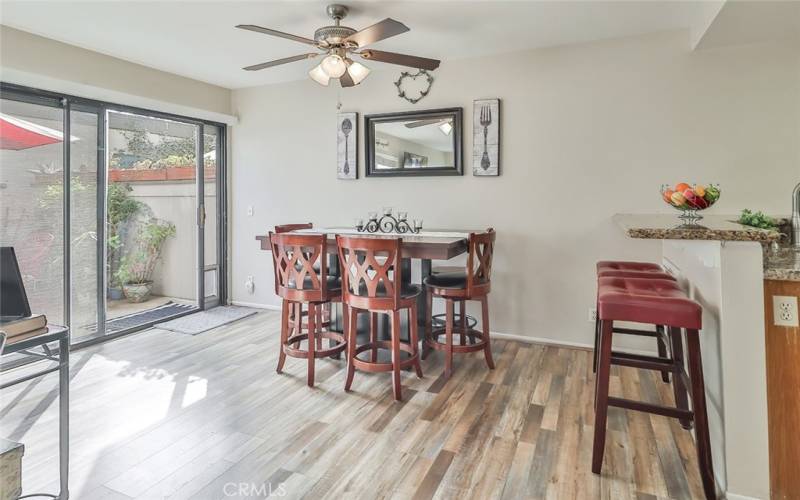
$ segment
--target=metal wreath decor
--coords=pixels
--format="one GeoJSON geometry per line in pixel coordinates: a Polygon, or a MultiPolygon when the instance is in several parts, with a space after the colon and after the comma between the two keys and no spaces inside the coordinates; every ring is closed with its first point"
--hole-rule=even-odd
{"type": "Polygon", "coordinates": [[[401,73],[401,75],[395,83],[394,83],[398,90],[398,96],[413,104],[415,104],[425,97],[430,91],[434,78],[427,70],[419,69],[417,73],[412,75],[411,73],[405,71],[401,73]],[[427,81],[427,87],[423,90],[420,91],[420,96],[413,98],[408,96],[402,87],[404,80],[409,79],[415,80],[420,76],[424,76],[427,81]]]}

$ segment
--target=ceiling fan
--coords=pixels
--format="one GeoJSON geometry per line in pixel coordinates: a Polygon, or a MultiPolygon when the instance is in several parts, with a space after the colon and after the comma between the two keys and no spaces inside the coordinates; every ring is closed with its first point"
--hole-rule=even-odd
{"type": "Polygon", "coordinates": [[[338,78],[342,87],[351,87],[360,83],[366,78],[370,71],[367,67],[351,59],[350,55],[355,54],[364,59],[428,70],[435,70],[440,64],[439,60],[364,48],[370,44],[409,31],[408,27],[398,21],[388,18],[360,31],[340,25],[340,21],[348,14],[348,7],[338,4],[327,5],[327,14],[334,20],[335,25],[322,27],[316,30],[312,39],[254,25],[236,25],[237,28],[283,38],[313,46],[323,52],[311,52],[245,67],[244,70],[255,71],[288,63],[323,56],[321,63],[309,71],[309,76],[322,85],[327,86],[331,78],[338,78]]]}

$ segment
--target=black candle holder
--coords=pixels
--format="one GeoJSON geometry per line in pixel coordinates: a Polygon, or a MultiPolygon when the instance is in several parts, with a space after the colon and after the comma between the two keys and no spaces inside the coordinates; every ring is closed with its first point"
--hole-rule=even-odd
{"type": "Polygon", "coordinates": [[[421,221],[415,221],[414,225],[409,224],[405,216],[395,217],[388,210],[380,218],[376,214],[372,214],[365,224],[362,220],[357,221],[356,228],[358,232],[371,233],[379,233],[418,234],[422,229],[421,221]]]}

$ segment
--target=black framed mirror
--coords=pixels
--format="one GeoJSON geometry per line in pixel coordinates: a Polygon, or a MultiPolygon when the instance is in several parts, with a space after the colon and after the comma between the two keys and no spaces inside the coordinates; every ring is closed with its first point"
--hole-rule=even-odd
{"type": "Polygon", "coordinates": [[[438,176],[463,175],[462,135],[462,108],[448,108],[406,112],[365,115],[366,143],[366,175],[378,177],[403,176],[438,176]]]}

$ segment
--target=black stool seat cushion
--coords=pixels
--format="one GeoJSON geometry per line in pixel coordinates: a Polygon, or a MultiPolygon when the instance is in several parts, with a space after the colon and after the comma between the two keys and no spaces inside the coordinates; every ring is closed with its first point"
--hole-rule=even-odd
{"type": "Polygon", "coordinates": [[[433,274],[425,278],[423,282],[426,286],[440,288],[461,289],[465,289],[467,285],[467,276],[466,271],[461,271],[457,272],[450,272],[433,274]]]}
{"type": "MultiPolygon", "coordinates": [[[[401,290],[401,298],[405,299],[412,298],[418,295],[422,292],[422,288],[418,285],[414,284],[405,284],[401,290]]],[[[383,283],[379,282],[376,291],[376,297],[387,297],[386,289],[383,283]]],[[[367,296],[368,292],[366,285],[362,282],[359,289],[357,296],[367,296]]]]}
{"type": "MultiPolygon", "coordinates": [[[[341,290],[341,278],[333,276],[327,276],[327,291],[336,291],[341,290]]],[[[313,283],[311,275],[306,275],[303,281],[302,287],[298,288],[301,290],[313,290],[313,283]]],[[[297,285],[295,278],[290,278],[288,281],[288,288],[298,289],[297,285]]],[[[317,280],[319,281],[319,276],[317,276],[317,280]]]]}

